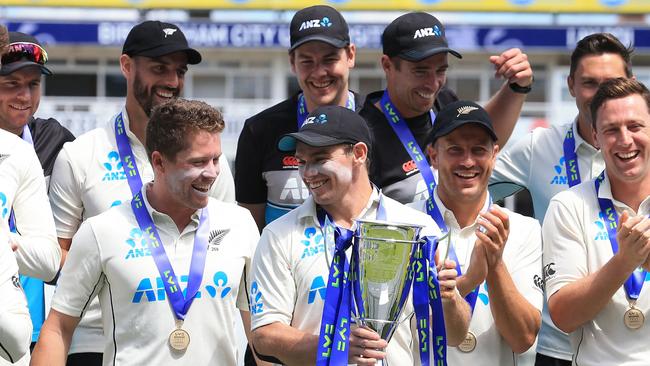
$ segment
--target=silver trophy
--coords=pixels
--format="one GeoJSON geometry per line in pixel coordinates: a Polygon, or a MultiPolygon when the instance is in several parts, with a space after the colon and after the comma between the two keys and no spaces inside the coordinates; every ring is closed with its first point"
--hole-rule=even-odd
{"type": "MultiPolygon", "coordinates": [[[[412,278],[412,265],[418,246],[419,233],[423,226],[382,221],[357,220],[358,230],[354,240],[355,250],[358,254],[352,256],[350,268],[356,306],[356,322],[361,326],[366,326],[378,333],[381,338],[389,342],[398,324],[403,308],[410,293],[412,278]]],[[[382,365],[387,365],[386,359],[382,365]]]]}

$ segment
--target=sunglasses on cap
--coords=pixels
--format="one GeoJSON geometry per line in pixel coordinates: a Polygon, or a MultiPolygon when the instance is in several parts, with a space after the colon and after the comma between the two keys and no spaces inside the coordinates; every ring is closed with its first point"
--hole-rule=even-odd
{"type": "Polygon", "coordinates": [[[43,65],[47,62],[48,58],[47,52],[40,46],[34,43],[24,42],[16,42],[10,44],[7,48],[5,53],[1,59],[1,64],[5,65],[25,59],[34,62],[38,64],[43,65]]]}

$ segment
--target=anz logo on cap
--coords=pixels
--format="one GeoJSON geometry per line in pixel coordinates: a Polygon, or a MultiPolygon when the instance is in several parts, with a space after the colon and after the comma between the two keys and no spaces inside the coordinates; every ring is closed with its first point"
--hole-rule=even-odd
{"type": "Polygon", "coordinates": [[[429,36],[438,36],[438,37],[442,36],[442,32],[437,25],[436,26],[427,28],[422,28],[417,30],[414,35],[413,39],[421,38],[429,36]]]}
{"type": "Polygon", "coordinates": [[[332,23],[328,17],[324,17],[321,19],[317,19],[304,21],[301,25],[299,29],[299,31],[300,31],[312,28],[325,27],[331,27],[332,23]]]}
{"type": "Polygon", "coordinates": [[[308,117],[305,121],[303,125],[303,126],[314,123],[323,124],[327,123],[327,116],[324,114],[319,114],[321,115],[317,116],[308,117]]]}

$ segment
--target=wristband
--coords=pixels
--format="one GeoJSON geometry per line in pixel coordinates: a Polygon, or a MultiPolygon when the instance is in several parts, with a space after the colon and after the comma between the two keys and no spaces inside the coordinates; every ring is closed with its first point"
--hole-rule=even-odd
{"type": "MultiPolygon", "coordinates": [[[[512,91],[516,93],[523,94],[528,94],[532,89],[532,82],[529,86],[523,87],[516,83],[510,83],[509,86],[512,91]]],[[[533,81],[534,83],[534,78],[533,81]]]]}

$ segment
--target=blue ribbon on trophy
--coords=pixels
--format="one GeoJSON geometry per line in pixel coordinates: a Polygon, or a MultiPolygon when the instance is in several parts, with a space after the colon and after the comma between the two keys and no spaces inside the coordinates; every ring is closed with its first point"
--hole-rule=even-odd
{"type": "MultiPolygon", "coordinates": [[[[398,324],[402,310],[412,289],[418,324],[418,331],[420,335],[420,357],[423,365],[429,365],[430,350],[433,349],[435,364],[446,365],[446,339],[444,319],[434,256],[437,244],[437,237],[419,238],[420,225],[396,224],[385,221],[385,214],[380,199],[377,220],[357,220],[357,228],[352,239],[351,231],[334,227],[335,247],[322,317],[316,365],[347,365],[350,322],[353,315],[360,326],[368,326],[379,333],[382,338],[389,341],[398,324]],[[351,244],[352,248],[349,263],[345,253],[351,244]],[[428,335],[433,327],[433,339],[428,335]],[[434,317],[431,322],[429,308],[434,317]]],[[[320,209],[318,215],[325,237],[331,224],[326,214],[320,209]]]]}

